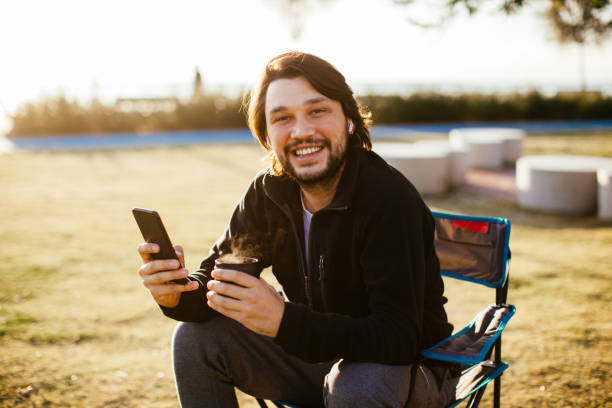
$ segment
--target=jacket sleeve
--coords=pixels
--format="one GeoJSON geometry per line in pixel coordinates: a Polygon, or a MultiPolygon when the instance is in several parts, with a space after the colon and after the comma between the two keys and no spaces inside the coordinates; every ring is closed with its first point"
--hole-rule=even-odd
{"type": "Polygon", "coordinates": [[[260,208],[263,197],[260,181],[261,177],[257,177],[249,187],[234,210],[228,226],[224,232],[211,249],[209,254],[201,263],[199,269],[189,275],[186,279],[199,282],[198,290],[182,293],[179,304],[174,308],[160,307],[165,316],[180,321],[203,322],[220,315],[208,306],[206,299],[207,290],[206,285],[210,277],[210,273],[214,267],[215,260],[224,253],[229,253],[238,249],[244,252],[245,256],[252,256],[260,258],[264,267],[269,266],[269,261],[266,256],[261,254],[262,250],[260,246],[253,244],[261,241],[260,234],[265,229],[265,225],[258,225],[256,221],[262,217],[255,217],[257,207],[260,208]],[[247,245],[248,240],[250,249],[241,248],[247,245]],[[256,253],[244,251],[257,251],[256,253]]]}
{"type": "Polygon", "coordinates": [[[367,294],[368,314],[362,317],[354,317],[333,313],[315,312],[300,304],[287,303],[279,331],[275,341],[289,353],[311,362],[330,361],[341,357],[349,361],[358,361],[400,365],[411,364],[419,354],[423,327],[426,265],[424,243],[424,226],[429,212],[419,199],[399,197],[393,200],[386,200],[365,223],[360,239],[362,243],[359,258],[359,263],[367,294]]]}

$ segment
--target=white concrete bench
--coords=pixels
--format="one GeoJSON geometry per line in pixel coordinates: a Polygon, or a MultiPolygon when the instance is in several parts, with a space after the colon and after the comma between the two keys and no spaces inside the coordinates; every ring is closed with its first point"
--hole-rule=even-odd
{"type": "Polygon", "coordinates": [[[458,187],[463,185],[465,181],[465,176],[469,168],[469,163],[468,159],[470,150],[469,146],[452,146],[449,141],[435,140],[419,141],[414,145],[419,146],[430,146],[448,151],[449,156],[448,171],[448,179],[452,187],[458,187]]]}
{"type": "Polygon", "coordinates": [[[488,128],[469,128],[453,129],[449,134],[449,141],[455,146],[468,145],[472,148],[469,159],[471,167],[492,168],[498,168],[502,167],[504,163],[514,164],[521,155],[523,142],[526,135],[522,129],[486,127],[488,128]]]}
{"type": "Polygon", "coordinates": [[[416,144],[404,143],[376,143],[372,149],[410,180],[421,194],[432,194],[447,192],[449,185],[448,173],[449,161],[449,151],[442,148],[431,146],[417,146],[416,144]]]}
{"type": "Polygon", "coordinates": [[[606,220],[612,220],[612,167],[608,168],[599,168],[597,172],[598,190],[598,218],[606,220]]]}
{"type": "Polygon", "coordinates": [[[458,148],[465,147],[469,150],[468,157],[468,166],[471,168],[480,168],[497,169],[502,167],[504,162],[504,149],[503,140],[495,137],[489,137],[485,135],[465,137],[462,133],[452,130],[449,135],[449,140],[452,146],[458,148]]]}
{"type": "Polygon", "coordinates": [[[551,155],[549,156],[529,156],[520,158],[516,165],[516,177],[519,204],[525,208],[554,211],[572,214],[583,214],[594,212],[597,206],[598,197],[597,172],[599,168],[612,168],[612,159],[597,157],[581,156],[551,155]]]}

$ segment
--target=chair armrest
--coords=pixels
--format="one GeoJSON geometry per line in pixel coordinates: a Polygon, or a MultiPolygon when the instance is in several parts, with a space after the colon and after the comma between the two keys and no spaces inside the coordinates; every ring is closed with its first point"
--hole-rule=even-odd
{"type": "Polygon", "coordinates": [[[514,314],[516,309],[513,305],[496,305],[492,304],[483,309],[467,326],[457,333],[452,336],[445,339],[432,347],[421,352],[424,357],[437,360],[456,362],[466,366],[477,364],[484,360],[487,354],[497,339],[501,334],[507,323],[514,314]]]}
{"type": "Polygon", "coordinates": [[[487,360],[464,370],[458,380],[456,388],[455,401],[448,406],[448,408],[454,407],[460,403],[475,392],[484,387],[491,381],[498,377],[509,367],[507,363],[503,362],[497,363],[487,360]]]}

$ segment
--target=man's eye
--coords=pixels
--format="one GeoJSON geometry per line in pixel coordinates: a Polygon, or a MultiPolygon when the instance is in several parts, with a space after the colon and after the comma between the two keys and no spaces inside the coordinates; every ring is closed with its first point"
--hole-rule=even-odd
{"type": "Polygon", "coordinates": [[[327,109],[323,108],[316,108],[318,109],[313,109],[312,113],[315,115],[317,115],[323,113],[327,111],[327,109]]]}
{"type": "Polygon", "coordinates": [[[287,120],[290,118],[287,116],[278,116],[273,119],[273,123],[282,122],[287,120]]]}

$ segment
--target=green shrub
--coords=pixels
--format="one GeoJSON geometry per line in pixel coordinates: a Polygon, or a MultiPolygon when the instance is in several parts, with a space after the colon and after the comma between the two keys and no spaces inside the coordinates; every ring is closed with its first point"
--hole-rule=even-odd
{"type": "MultiPolygon", "coordinates": [[[[445,122],[482,122],[540,120],[612,119],[612,97],[597,92],[583,93],[561,93],[549,97],[533,91],[526,94],[493,95],[483,94],[468,94],[452,95],[433,93],[419,93],[408,96],[390,96],[368,95],[357,98],[371,111],[374,124],[440,123],[445,122]]],[[[246,126],[245,114],[241,108],[243,98],[230,98],[220,95],[206,95],[187,102],[177,101],[175,109],[170,111],[138,112],[121,110],[117,105],[106,105],[94,100],[88,104],[80,104],[61,96],[23,104],[13,118],[13,126],[8,136],[91,133],[135,132],[235,128],[246,126]]]]}
{"type": "Polygon", "coordinates": [[[526,94],[495,95],[475,94],[450,95],[421,93],[405,97],[395,96],[380,96],[372,95],[359,98],[362,103],[371,110],[374,123],[383,124],[452,122],[481,122],[538,120],[612,119],[612,98],[598,93],[586,93],[560,94],[550,97],[544,96],[537,92],[533,91],[526,94]]]}

